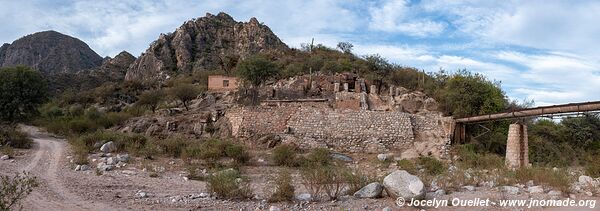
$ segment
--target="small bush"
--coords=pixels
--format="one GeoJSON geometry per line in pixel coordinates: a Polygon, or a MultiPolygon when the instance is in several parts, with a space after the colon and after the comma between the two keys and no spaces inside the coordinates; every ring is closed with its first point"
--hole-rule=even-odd
{"type": "Polygon", "coordinates": [[[430,157],[419,157],[418,160],[419,164],[424,168],[426,173],[433,176],[438,175],[446,171],[447,170],[446,165],[442,162],[434,158],[430,157]]]}
{"type": "Polygon", "coordinates": [[[31,176],[26,173],[22,174],[18,174],[11,178],[7,176],[0,176],[0,210],[22,210],[22,205],[21,207],[20,202],[32,192],[34,188],[38,186],[37,178],[31,176]]]}
{"type": "Polygon", "coordinates": [[[331,156],[330,155],[330,151],[326,149],[320,148],[318,149],[312,150],[310,154],[305,157],[304,161],[304,165],[307,166],[323,166],[330,165],[333,161],[331,156]]]}
{"type": "Polygon", "coordinates": [[[473,146],[467,144],[462,146],[458,149],[459,163],[462,167],[466,168],[485,169],[497,169],[504,168],[504,159],[496,154],[488,153],[479,153],[475,152],[473,146]]]}
{"type": "Polygon", "coordinates": [[[69,130],[71,133],[80,134],[96,131],[99,128],[97,124],[93,121],[89,119],[83,118],[81,119],[77,119],[69,121],[68,124],[69,130]]]}
{"type": "Polygon", "coordinates": [[[377,179],[375,176],[366,174],[360,171],[353,171],[355,172],[350,171],[346,171],[344,175],[346,183],[349,185],[348,193],[354,193],[359,190],[363,187],[373,182],[377,181],[377,179]]]}
{"type": "Polygon", "coordinates": [[[409,173],[414,175],[418,173],[418,170],[415,164],[410,160],[406,159],[402,159],[397,162],[398,167],[402,170],[404,170],[408,172],[409,173]]]}
{"type": "Polygon", "coordinates": [[[292,178],[290,172],[286,169],[282,169],[279,173],[276,179],[275,180],[275,191],[270,197],[268,201],[273,202],[292,201],[294,197],[295,188],[292,183],[292,178]]]}
{"type": "Polygon", "coordinates": [[[295,147],[288,145],[278,145],[280,146],[275,147],[273,151],[273,160],[276,165],[283,166],[293,167],[298,165],[298,157],[296,151],[297,151],[295,147]]]}
{"type": "Polygon", "coordinates": [[[182,139],[184,138],[174,137],[176,138],[170,138],[162,140],[157,140],[153,142],[160,149],[161,153],[175,158],[180,157],[187,147],[187,145],[191,143],[190,142],[186,140],[182,139]]]}
{"type": "Polygon", "coordinates": [[[24,149],[31,148],[33,142],[26,134],[16,130],[15,128],[11,127],[0,127],[0,145],[4,146],[6,145],[15,148],[22,148],[24,149]]]}
{"type": "Polygon", "coordinates": [[[513,172],[509,172],[508,177],[513,179],[515,182],[523,184],[532,179],[536,184],[540,184],[545,185],[556,188],[564,193],[568,193],[570,190],[570,185],[573,179],[566,170],[561,169],[555,170],[549,168],[537,167],[530,168],[522,168],[517,170],[513,172]]]}
{"type": "Polygon", "coordinates": [[[250,155],[248,153],[244,148],[242,145],[232,144],[234,143],[229,143],[229,144],[225,149],[225,155],[228,157],[233,158],[236,162],[241,163],[245,163],[250,159],[250,155]]]}
{"type": "Polygon", "coordinates": [[[102,130],[91,133],[83,134],[78,138],[72,141],[72,145],[75,145],[77,149],[80,147],[86,149],[88,153],[98,149],[93,148],[96,143],[101,144],[112,141],[116,146],[118,151],[126,151],[135,154],[139,154],[145,147],[147,141],[145,137],[140,135],[129,135],[117,132],[110,131],[106,130],[102,130]]]}
{"type": "Polygon", "coordinates": [[[350,171],[348,168],[342,165],[336,165],[318,165],[304,166],[301,170],[301,175],[304,187],[308,190],[315,200],[319,198],[321,193],[323,193],[329,197],[329,199],[334,200],[339,197],[346,186],[346,175],[348,175],[350,171]]]}
{"type": "Polygon", "coordinates": [[[585,170],[586,174],[591,177],[595,178],[600,177],[600,162],[590,162],[586,165],[585,170]]]}
{"type": "Polygon", "coordinates": [[[238,171],[233,169],[230,169],[218,172],[213,175],[208,177],[208,187],[209,191],[215,193],[217,197],[227,199],[244,199],[252,197],[252,193],[248,184],[243,179],[238,171]]]}

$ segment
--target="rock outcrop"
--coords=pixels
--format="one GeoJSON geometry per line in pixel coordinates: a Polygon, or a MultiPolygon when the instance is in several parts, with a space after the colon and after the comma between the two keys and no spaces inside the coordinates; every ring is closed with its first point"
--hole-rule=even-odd
{"type": "MultiPolygon", "coordinates": [[[[126,51],[123,51],[117,55],[113,58],[108,57],[104,59],[101,66],[90,71],[89,70],[89,75],[96,78],[100,79],[104,79],[104,81],[120,81],[124,80],[125,75],[130,65],[134,62],[136,58],[132,55],[126,51]]],[[[87,72],[80,72],[79,74],[83,75],[88,74],[87,72]]]]}
{"type": "Polygon", "coordinates": [[[8,67],[20,65],[25,65],[38,70],[46,76],[64,73],[76,73],[77,71],[90,69],[100,66],[102,62],[102,58],[96,53],[84,42],[76,38],[65,35],[55,31],[45,31],[28,35],[15,41],[11,44],[5,44],[0,47],[0,67],[8,67]]]}
{"type": "Polygon", "coordinates": [[[181,73],[187,73],[204,70],[221,69],[228,71],[240,60],[257,53],[280,53],[289,51],[288,46],[281,41],[270,29],[253,18],[248,22],[238,22],[224,12],[217,15],[208,14],[204,17],[192,20],[186,22],[172,33],[161,35],[129,68],[125,77],[126,80],[159,80],[168,78],[173,75],[181,73]]]}

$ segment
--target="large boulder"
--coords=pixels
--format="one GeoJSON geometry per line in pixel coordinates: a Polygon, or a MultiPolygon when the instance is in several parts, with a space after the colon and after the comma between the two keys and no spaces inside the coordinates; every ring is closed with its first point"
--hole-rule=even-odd
{"type": "Polygon", "coordinates": [[[374,182],[365,186],[359,190],[355,193],[354,194],[355,197],[362,198],[376,198],[380,197],[383,189],[383,186],[378,182],[374,182]]]}
{"type": "Polygon", "coordinates": [[[106,153],[112,152],[117,150],[116,145],[115,146],[114,142],[110,141],[106,143],[101,146],[100,151],[106,153]]]}
{"type": "Polygon", "coordinates": [[[425,187],[422,181],[418,177],[411,174],[403,170],[396,170],[390,174],[385,177],[383,181],[383,185],[388,194],[392,197],[402,197],[406,200],[409,201],[413,199],[420,199],[424,198],[425,194],[425,187]]]}

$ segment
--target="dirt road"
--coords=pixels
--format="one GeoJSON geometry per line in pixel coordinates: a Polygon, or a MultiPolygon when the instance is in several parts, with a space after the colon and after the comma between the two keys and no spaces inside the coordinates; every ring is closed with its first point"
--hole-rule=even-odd
{"type": "Polygon", "coordinates": [[[19,165],[23,167],[17,168],[19,172],[29,172],[38,178],[40,185],[23,203],[26,210],[117,210],[119,209],[110,205],[91,201],[87,201],[71,192],[63,185],[65,182],[61,176],[61,163],[65,163],[64,158],[64,153],[68,144],[64,140],[51,137],[44,133],[40,132],[38,128],[30,126],[21,126],[20,129],[34,139],[34,153],[32,157],[26,161],[26,165],[19,165]]]}

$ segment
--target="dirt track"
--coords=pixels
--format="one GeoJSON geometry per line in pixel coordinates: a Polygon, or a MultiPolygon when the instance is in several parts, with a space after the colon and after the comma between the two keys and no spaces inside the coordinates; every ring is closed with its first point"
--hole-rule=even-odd
{"type": "MultiPolygon", "coordinates": [[[[269,178],[277,172],[277,167],[267,166],[250,166],[244,167],[244,174],[249,177],[253,191],[257,195],[257,199],[240,201],[220,200],[212,198],[198,198],[190,199],[188,196],[206,192],[206,183],[202,181],[184,180],[185,171],[181,171],[181,160],[167,159],[156,163],[167,169],[156,178],[149,175],[143,162],[139,159],[126,167],[96,175],[94,171],[73,171],[73,165],[69,159],[69,146],[65,140],[53,137],[32,126],[21,126],[21,130],[30,135],[35,142],[33,149],[27,150],[10,162],[0,162],[0,175],[9,175],[19,172],[26,171],[37,177],[41,185],[23,202],[24,210],[267,210],[272,204],[281,207],[285,210],[380,210],[384,207],[392,207],[396,210],[419,210],[418,208],[396,207],[392,198],[372,199],[359,199],[346,197],[337,201],[313,203],[296,202],[269,204],[262,200],[269,196],[265,191],[271,182],[269,178]],[[135,193],[141,190],[148,193],[150,197],[144,198],[136,197],[135,193]]],[[[443,198],[450,198],[454,197],[465,198],[484,197],[499,198],[498,193],[493,191],[479,191],[468,193],[457,192],[443,198]]],[[[444,207],[443,210],[514,210],[514,208],[487,207],[487,208],[444,207]]],[[[299,183],[295,181],[296,193],[306,192],[299,183]]],[[[543,210],[566,210],[562,208],[551,208],[543,210]]],[[[527,198],[527,195],[519,195],[514,198],[527,198]]],[[[592,210],[579,207],[582,210],[592,210]]],[[[542,208],[535,208],[534,210],[542,210],[542,208]]]]}
{"type": "Polygon", "coordinates": [[[64,155],[67,145],[63,140],[51,137],[39,132],[37,128],[29,126],[22,126],[21,129],[32,137],[35,143],[33,149],[35,153],[31,159],[27,161],[27,165],[17,170],[20,172],[29,172],[37,177],[41,183],[40,187],[29,196],[23,203],[26,210],[119,210],[109,205],[85,200],[73,193],[63,186],[64,182],[61,172],[60,163],[64,163],[64,155]]]}

